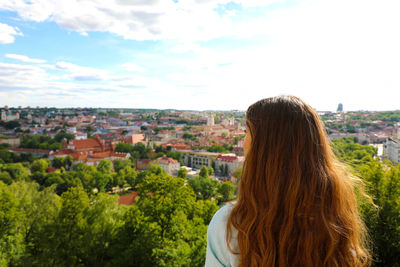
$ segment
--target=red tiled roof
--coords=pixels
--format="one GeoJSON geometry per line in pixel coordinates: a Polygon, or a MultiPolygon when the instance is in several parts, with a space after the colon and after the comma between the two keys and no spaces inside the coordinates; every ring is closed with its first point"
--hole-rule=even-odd
{"type": "Polygon", "coordinates": [[[138,193],[137,192],[133,192],[127,195],[123,195],[119,197],[118,202],[119,205],[133,205],[135,203],[135,199],[138,195],[138,193]]]}
{"type": "Polygon", "coordinates": [[[110,157],[110,156],[112,152],[113,151],[105,151],[103,152],[93,152],[95,153],[91,154],[91,157],[96,158],[101,158],[110,157]]]}
{"type": "Polygon", "coordinates": [[[98,141],[100,140],[95,138],[90,138],[88,139],[76,140],[72,140],[74,147],[75,145],[75,150],[88,149],[100,149],[102,148],[102,144],[98,141]]]}
{"type": "Polygon", "coordinates": [[[56,171],[56,169],[54,168],[49,168],[51,167],[47,168],[47,173],[51,173],[56,171]]]}
{"type": "Polygon", "coordinates": [[[115,152],[108,150],[109,151],[99,152],[93,152],[90,156],[93,158],[99,158],[114,157],[118,157],[125,158],[127,154],[128,153],[123,153],[115,152]]]}
{"type": "Polygon", "coordinates": [[[179,150],[191,149],[189,148],[192,148],[188,145],[184,144],[173,144],[167,143],[169,144],[163,144],[162,147],[165,148],[169,146],[172,148],[179,150]]]}
{"type": "Polygon", "coordinates": [[[178,161],[172,158],[166,157],[165,156],[163,157],[157,158],[156,161],[159,162],[163,162],[169,164],[177,164],[178,162],[178,161]]]}
{"type": "Polygon", "coordinates": [[[124,158],[126,157],[128,153],[114,152],[112,152],[111,156],[115,157],[119,157],[124,158]]]}
{"type": "Polygon", "coordinates": [[[77,153],[73,153],[71,154],[70,154],[74,160],[79,161],[81,161],[87,159],[88,155],[89,154],[77,153]]]}
{"type": "Polygon", "coordinates": [[[219,156],[215,159],[219,161],[229,162],[233,162],[237,160],[238,158],[237,156],[223,155],[217,155],[219,156]]]}

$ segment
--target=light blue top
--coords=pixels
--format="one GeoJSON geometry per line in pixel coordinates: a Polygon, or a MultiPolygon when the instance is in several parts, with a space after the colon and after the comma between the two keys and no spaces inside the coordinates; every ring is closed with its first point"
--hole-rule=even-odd
{"type": "MultiPolygon", "coordinates": [[[[230,252],[227,245],[226,240],[226,228],[228,219],[233,206],[231,205],[226,205],[216,212],[211,221],[208,227],[207,236],[207,245],[206,260],[205,267],[218,267],[222,266],[227,267],[234,267],[238,266],[239,261],[238,256],[230,252]]],[[[237,243],[235,242],[237,234],[234,230],[231,242],[231,248],[237,251],[237,243]]]]}

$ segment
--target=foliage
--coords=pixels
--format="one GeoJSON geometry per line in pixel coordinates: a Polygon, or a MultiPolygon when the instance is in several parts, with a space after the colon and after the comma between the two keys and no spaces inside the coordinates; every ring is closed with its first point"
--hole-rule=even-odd
{"type": "Polygon", "coordinates": [[[48,168],[50,163],[48,159],[37,159],[39,160],[35,160],[31,165],[31,171],[32,173],[37,172],[42,172],[42,173],[46,172],[48,168]]]}
{"type": "Polygon", "coordinates": [[[232,151],[233,150],[233,146],[230,146],[226,143],[221,146],[222,145],[216,145],[214,144],[207,148],[207,151],[212,152],[223,153],[227,153],[232,151]]]}
{"type": "Polygon", "coordinates": [[[10,121],[6,121],[8,122],[0,121],[0,126],[1,126],[9,130],[17,128],[21,126],[21,125],[17,120],[14,120],[10,121]]]}
{"type": "Polygon", "coordinates": [[[138,158],[144,159],[148,158],[147,152],[152,152],[152,150],[150,147],[146,147],[144,144],[139,142],[140,143],[138,143],[134,145],[123,143],[118,143],[116,147],[116,152],[119,152],[130,153],[131,157],[140,159],[138,158]]]}
{"type": "Polygon", "coordinates": [[[73,159],[69,154],[68,156],[64,157],[54,157],[52,161],[52,166],[55,168],[59,169],[63,167],[65,169],[70,169],[72,165],[73,159]]]}
{"type": "Polygon", "coordinates": [[[55,135],[54,140],[57,142],[62,142],[65,138],[67,141],[75,139],[75,135],[71,133],[61,132],[60,132],[55,135]]]}
{"type": "Polygon", "coordinates": [[[221,196],[220,200],[223,202],[229,201],[235,198],[235,194],[234,196],[235,190],[235,186],[229,181],[225,181],[227,182],[222,183],[219,188],[218,191],[221,195],[221,196]]]}
{"type": "Polygon", "coordinates": [[[32,162],[36,159],[39,157],[34,156],[30,153],[22,153],[20,154],[11,152],[6,149],[2,148],[0,148],[0,162],[9,163],[28,162],[32,162]]]}
{"type": "Polygon", "coordinates": [[[334,151],[337,156],[348,163],[354,167],[364,163],[370,162],[376,155],[377,151],[375,147],[358,144],[357,141],[358,141],[356,137],[346,137],[344,138],[333,139],[331,144],[334,151]]]}
{"type": "Polygon", "coordinates": [[[197,139],[194,135],[188,132],[184,132],[183,136],[181,137],[184,139],[189,140],[196,141],[197,139]]]}
{"type": "Polygon", "coordinates": [[[176,160],[182,165],[183,165],[183,154],[181,152],[177,151],[170,151],[166,153],[166,156],[172,158],[176,160]]]}
{"type": "Polygon", "coordinates": [[[54,150],[58,150],[62,148],[62,147],[61,143],[52,138],[48,136],[42,135],[36,135],[32,136],[28,135],[24,135],[21,139],[20,147],[25,148],[43,149],[54,150]]]}
{"type": "Polygon", "coordinates": [[[200,170],[199,176],[205,178],[209,178],[209,171],[207,167],[206,166],[202,166],[200,170]]]}
{"type": "Polygon", "coordinates": [[[361,145],[356,143],[354,138],[334,139],[332,145],[335,152],[341,160],[350,164],[355,175],[361,177],[365,185],[366,192],[371,198],[376,206],[375,208],[368,199],[358,193],[360,210],[368,230],[372,245],[373,253],[375,259],[374,266],[400,266],[400,169],[400,165],[394,165],[389,162],[381,162],[377,158],[373,158],[376,152],[375,148],[367,145],[361,145]]]}
{"type": "Polygon", "coordinates": [[[196,195],[196,198],[200,200],[206,200],[217,199],[218,195],[218,190],[220,185],[218,181],[217,180],[206,177],[199,176],[199,177],[192,178],[188,180],[189,185],[192,187],[196,195]]]}
{"type": "Polygon", "coordinates": [[[177,176],[184,179],[187,179],[187,170],[186,168],[182,168],[178,170],[178,172],[177,176]]]}

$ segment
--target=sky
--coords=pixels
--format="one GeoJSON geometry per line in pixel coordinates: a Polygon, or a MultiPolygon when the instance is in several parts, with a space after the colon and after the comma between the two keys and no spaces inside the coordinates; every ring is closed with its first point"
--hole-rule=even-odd
{"type": "Polygon", "coordinates": [[[145,108],[195,110],[244,110],[258,99],[285,94],[299,96],[319,111],[334,111],[341,102],[346,110],[400,110],[400,0],[336,0],[332,1],[300,0],[67,0],[0,0],[0,106],[135,108],[145,108]]]}

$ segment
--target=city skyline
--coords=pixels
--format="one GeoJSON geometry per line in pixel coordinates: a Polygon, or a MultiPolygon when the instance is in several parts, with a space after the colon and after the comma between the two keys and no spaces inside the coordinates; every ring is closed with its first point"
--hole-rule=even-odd
{"type": "Polygon", "coordinates": [[[117,0],[101,5],[93,1],[20,1],[0,2],[0,106],[44,107],[143,108],[189,110],[245,110],[252,103],[262,98],[283,94],[298,95],[316,109],[322,111],[336,111],[338,103],[343,103],[345,111],[369,110],[373,111],[398,110],[400,106],[397,99],[400,95],[400,50],[400,37],[394,33],[398,32],[400,4],[396,1],[337,1],[333,2],[308,0],[300,1],[263,0],[251,1],[237,0],[193,1],[129,1],[117,0]]]}

